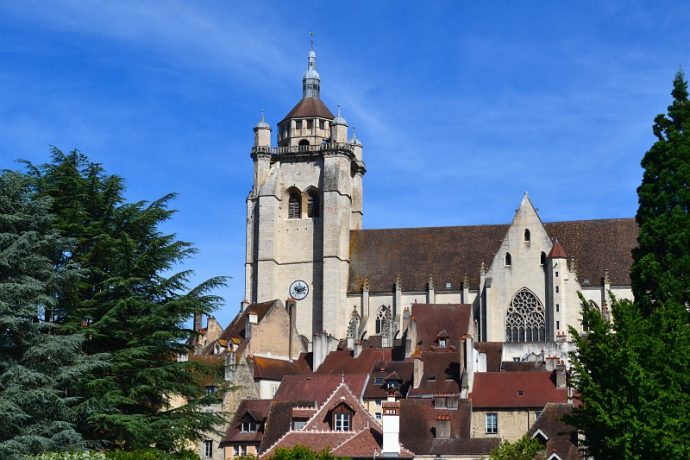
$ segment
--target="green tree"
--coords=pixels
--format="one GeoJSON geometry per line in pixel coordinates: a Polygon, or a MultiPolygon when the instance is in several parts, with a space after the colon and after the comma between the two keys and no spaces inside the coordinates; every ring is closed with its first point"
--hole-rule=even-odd
{"type": "Polygon", "coordinates": [[[635,250],[632,271],[634,302],[612,299],[612,321],[606,321],[598,310],[582,299],[583,318],[587,318],[588,331],[580,335],[571,327],[579,351],[572,355],[573,373],[572,383],[582,403],[567,420],[584,434],[587,453],[595,458],[645,459],[650,458],[690,458],[690,422],[686,415],[690,410],[690,328],[688,324],[688,305],[690,290],[690,139],[688,135],[690,119],[687,85],[681,72],[674,79],[673,102],[667,115],[660,115],[655,118],[654,132],[658,140],[646,155],[642,163],[645,170],[642,184],[638,189],[640,204],[637,220],[640,227],[639,248],[635,250]]]}
{"type": "Polygon", "coordinates": [[[277,448],[271,458],[273,460],[333,460],[336,458],[326,449],[318,452],[311,450],[309,447],[298,445],[292,448],[277,448]]]}
{"type": "Polygon", "coordinates": [[[65,260],[64,254],[70,249],[70,241],[59,235],[53,228],[53,217],[49,211],[49,198],[36,199],[30,179],[18,173],[6,171],[0,175],[0,458],[9,459],[20,458],[26,454],[83,447],[84,442],[74,426],[74,407],[77,400],[69,390],[74,379],[92,371],[99,363],[94,359],[86,359],[81,352],[83,337],[79,334],[65,334],[61,327],[51,321],[49,313],[56,303],[59,285],[79,276],[79,272],[65,260]]]}
{"type": "Polygon", "coordinates": [[[507,441],[503,441],[500,446],[490,452],[490,460],[540,460],[545,459],[545,450],[543,445],[537,440],[526,435],[513,443],[507,441]]]}
{"type": "Polygon", "coordinates": [[[176,240],[175,235],[162,233],[159,228],[174,212],[167,208],[174,195],[167,195],[153,202],[125,202],[123,179],[105,173],[102,167],[76,151],[66,154],[53,148],[51,162],[37,167],[28,165],[38,184],[40,193],[52,199],[52,212],[57,216],[56,225],[62,234],[75,240],[75,247],[67,258],[84,269],[85,275],[75,282],[65,283],[55,314],[68,330],[83,331],[87,340],[83,348],[90,354],[110,353],[110,366],[79,387],[85,398],[80,404],[80,430],[87,439],[107,442],[122,449],[131,450],[151,447],[170,452],[180,449],[186,441],[198,439],[223,421],[221,416],[202,410],[202,406],[216,400],[217,395],[207,395],[198,382],[201,375],[212,373],[219,374],[219,370],[199,361],[177,362],[176,355],[186,352],[186,343],[195,333],[184,325],[195,312],[210,313],[222,300],[210,292],[226,282],[222,277],[213,278],[193,288],[188,287],[191,271],[173,272],[176,266],[197,252],[190,243],[176,240]],[[179,397],[187,403],[179,407],[170,407],[171,397],[179,397]]]}
{"type": "Polygon", "coordinates": [[[644,169],[643,182],[638,189],[639,207],[636,217],[640,230],[638,241],[639,247],[633,252],[634,260],[631,276],[635,303],[648,315],[656,306],[670,300],[681,305],[690,305],[690,224],[690,103],[688,99],[688,87],[682,72],[678,72],[673,80],[672,101],[667,114],[660,114],[655,118],[653,130],[657,140],[644,157],[641,164],[644,169]]]}

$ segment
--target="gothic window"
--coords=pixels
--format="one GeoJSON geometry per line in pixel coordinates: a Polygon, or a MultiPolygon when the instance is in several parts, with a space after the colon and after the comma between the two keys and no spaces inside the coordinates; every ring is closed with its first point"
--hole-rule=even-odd
{"type": "Polygon", "coordinates": [[[288,218],[293,219],[301,218],[301,199],[300,194],[296,191],[291,191],[289,195],[288,208],[288,218]]]}
{"type": "Polygon", "coordinates": [[[360,316],[356,310],[352,314],[348,327],[347,332],[347,338],[356,338],[357,333],[359,328],[360,320],[360,316]]]}
{"type": "Polygon", "coordinates": [[[509,252],[508,251],[505,255],[505,266],[511,266],[512,264],[512,258],[509,252]]]}
{"type": "Polygon", "coordinates": [[[524,287],[514,297],[508,309],[506,319],[506,342],[540,342],[545,340],[545,315],[543,306],[534,294],[524,287]]]}
{"type": "Polygon", "coordinates": [[[390,308],[382,305],[379,309],[376,319],[375,326],[376,334],[388,336],[390,332],[391,320],[391,313],[390,308]]]}
{"type": "Polygon", "coordinates": [[[319,217],[319,200],[318,195],[316,191],[312,189],[313,190],[309,190],[307,198],[307,216],[311,218],[319,217]]]}
{"type": "Polygon", "coordinates": [[[524,234],[524,242],[529,243],[531,240],[531,235],[529,229],[525,229],[524,234]]]}

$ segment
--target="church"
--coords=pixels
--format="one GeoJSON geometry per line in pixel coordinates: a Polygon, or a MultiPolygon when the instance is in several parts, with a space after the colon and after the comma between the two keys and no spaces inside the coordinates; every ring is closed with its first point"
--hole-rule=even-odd
{"type": "Polygon", "coordinates": [[[517,357],[532,349],[531,344],[544,351],[544,344],[568,343],[568,327],[583,330],[579,294],[607,315],[610,293],[619,298],[632,298],[629,275],[638,230],[634,218],[543,222],[526,192],[509,224],[372,230],[362,228],[364,179],[366,172],[362,142],[348,132],[348,124],[338,108],[336,116],[321,100],[321,80],[316,68],[316,53],[311,49],[302,83],[302,98],[276,126],[276,134],[262,116],[256,127],[251,156],[254,166],[253,187],[247,199],[247,219],[245,304],[290,298],[296,302],[295,322],[305,350],[313,350],[314,337],[325,334],[331,339],[358,341],[379,337],[382,346],[390,346],[403,335],[413,304],[470,304],[475,340],[485,342],[505,342],[517,357]]]}

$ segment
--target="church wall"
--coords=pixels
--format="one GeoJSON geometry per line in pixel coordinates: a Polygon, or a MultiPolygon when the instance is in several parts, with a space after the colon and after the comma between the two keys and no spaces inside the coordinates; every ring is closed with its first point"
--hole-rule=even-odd
{"type": "Polygon", "coordinates": [[[545,268],[540,263],[542,251],[548,254],[552,245],[551,241],[529,200],[525,197],[518,210],[500,248],[494,258],[486,275],[487,280],[491,280],[491,287],[488,291],[486,314],[487,333],[485,341],[505,341],[505,322],[507,309],[514,296],[521,288],[526,287],[536,296],[546,309],[548,305],[545,268]],[[511,263],[508,267],[505,258],[506,253],[510,253],[511,263]],[[529,242],[525,242],[525,230],[529,230],[530,234],[529,242]]]}

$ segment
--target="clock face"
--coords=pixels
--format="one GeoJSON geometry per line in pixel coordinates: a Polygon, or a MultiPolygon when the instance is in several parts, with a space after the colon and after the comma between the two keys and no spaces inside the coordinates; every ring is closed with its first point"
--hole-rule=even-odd
{"type": "Polygon", "coordinates": [[[291,297],[297,300],[302,300],[307,297],[309,292],[309,288],[306,282],[301,280],[295,280],[291,285],[289,291],[291,297]]]}

